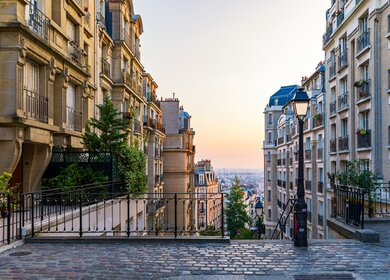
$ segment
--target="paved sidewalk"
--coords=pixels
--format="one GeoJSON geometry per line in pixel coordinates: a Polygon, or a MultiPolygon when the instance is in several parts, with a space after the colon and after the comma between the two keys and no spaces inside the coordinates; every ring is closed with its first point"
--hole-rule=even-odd
{"type": "MultiPolygon", "coordinates": [[[[71,244],[46,243],[42,244],[26,244],[4,252],[0,253],[0,279],[156,279],[173,277],[171,279],[267,279],[271,280],[282,279],[292,279],[291,274],[321,273],[352,273],[360,279],[390,279],[390,248],[385,244],[365,244],[352,240],[320,240],[311,242],[308,249],[295,248],[290,241],[233,241],[229,244],[191,244],[185,243],[163,244],[131,244],[127,243],[71,244]],[[15,256],[9,255],[17,252],[32,252],[24,256],[15,256]]],[[[317,275],[306,279],[319,279],[317,275]]]]}

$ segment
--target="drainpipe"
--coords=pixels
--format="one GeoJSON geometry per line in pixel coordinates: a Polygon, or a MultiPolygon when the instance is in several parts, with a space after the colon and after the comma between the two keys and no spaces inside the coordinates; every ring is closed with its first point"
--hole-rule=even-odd
{"type": "Polygon", "coordinates": [[[374,132],[375,134],[374,159],[374,170],[376,175],[379,180],[383,180],[382,163],[382,126],[382,116],[381,93],[381,65],[380,54],[381,50],[380,43],[380,25],[377,17],[374,21],[374,104],[373,108],[375,108],[374,132]]]}
{"type": "MultiPolygon", "coordinates": [[[[328,177],[327,175],[328,171],[328,137],[329,133],[328,128],[329,124],[329,120],[326,116],[324,119],[324,135],[323,139],[324,143],[323,148],[323,152],[324,178],[323,176],[324,182],[324,202],[323,206],[324,212],[324,234],[325,234],[324,238],[328,240],[328,228],[327,224],[328,206],[328,191],[327,193],[328,177]]],[[[327,69],[325,69],[325,71],[320,73],[320,74],[322,78],[321,80],[323,84],[323,91],[322,89],[324,96],[323,100],[324,106],[324,116],[328,115],[329,109],[327,103],[327,95],[330,93],[327,93],[326,83],[327,81],[326,77],[327,69]]],[[[326,62],[326,56],[325,58],[324,62],[325,60],[326,62]]]]}

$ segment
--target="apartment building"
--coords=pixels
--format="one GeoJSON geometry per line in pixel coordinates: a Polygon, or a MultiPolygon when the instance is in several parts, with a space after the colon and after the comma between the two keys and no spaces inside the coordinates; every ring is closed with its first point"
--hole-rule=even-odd
{"type": "Polygon", "coordinates": [[[202,160],[195,164],[195,188],[197,208],[196,217],[198,228],[200,230],[205,229],[206,227],[211,225],[218,229],[221,227],[222,223],[221,221],[222,217],[222,204],[223,202],[220,193],[222,192],[222,188],[214,171],[210,160],[202,160]]]}
{"type": "Polygon", "coordinates": [[[323,48],[325,52],[327,71],[327,111],[329,121],[328,132],[329,159],[327,167],[330,173],[334,173],[345,168],[347,161],[359,159],[365,161],[366,167],[375,172],[378,177],[386,182],[390,180],[390,73],[390,30],[389,1],[360,0],[350,1],[331,1],[331,7],[326,13],[326,32],[323,37],[323,48]]]}
{"type": "Polygon", "coordinates": [[[94,29],[95,15],[94,6],[85,1],[85,5],[80,1],[45,1],[41,0],[23,1],[2,1],[0,8],[0,67],[1,71],[0,80],[1,95],[0,106],[0,146],[1,154],[0,169],[13,173],[13,184],[20,183],[22,192],[33,191],[39,187],[41,177],[51,158],[51,151],[54,146],[75,149],[82,149],[81,136],[87,119],[91,116],[96,86],[94,62],[94,29]]]}
{"type": "Polygon", "coordinates": [[[163,116],[163,124],[165,128],[166,137],[163,144],[164,170],[164,186],[165,198],[173,199],[173,195],[168,193],[178,193],[177,197],[178,201],[176,212],[173,204],[171,202],[168,206],[166,219],[169,228],[174,228],[175,214],[176,213],[177,226],[179,234],[187,234],[196,230],[196,205],[194,202],[195,186],[194,181],[195,165],[194,161],[195,153],[195,147],[193,143],[195,132],[191,127],[191,117],[180,104],[179,99],[174,97],[164,99],[159,101],[160,106],[163,116]]]}
{"type": "Polygon", "coordinates": [[[263,143],[264,165],[264,207],[266,238],[270,238],[277,224],[280,215],[276,201],[280,195],[280,192],[277,183],[277,177],[278,151],[277,147],[278,133],[278,126],[279,120],[283,114],[283,107],[293,96],[297,90],[297,86],[295,85],[281,87],[276,93],[274,93],[271,97],[263,113],[265,122],[265,139],[263,143]]]}

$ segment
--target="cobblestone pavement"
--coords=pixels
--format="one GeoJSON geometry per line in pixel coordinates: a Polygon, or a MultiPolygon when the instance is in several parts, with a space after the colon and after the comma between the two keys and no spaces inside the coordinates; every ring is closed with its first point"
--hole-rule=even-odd
{"type": "MultiPolygon", "coordinates": [[[[311,241],[308,249],[295,248],[290,241],[233,241],[229,244],[216,243],[198,244],[189,243],[155,244],[103,243],[96,244],[84,243],[80,244],[74,243],[66,244],[62,243],[26,244],[4,252],[0,253],[0,279],[156,279],[173,277],[173,279],[292,279],[291,275],[295,273],[303,274],[308,273],[352,273],[364,279],[390,279],[390,247],[383,244],[365,244],[352,240],[311,241]],[[17,252],[33,252],[25,256],[11,256],[17,252]]],[[[318,279],[314,275],[312,279],[318,279]]]]}

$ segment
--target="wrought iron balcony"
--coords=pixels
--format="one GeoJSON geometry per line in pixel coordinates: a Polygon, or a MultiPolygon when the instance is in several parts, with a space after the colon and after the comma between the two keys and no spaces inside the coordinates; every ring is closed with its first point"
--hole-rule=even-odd
{"type": "Polygon", "coordinates": [[[286,136],[286,140],[287,144],[289,142],[291,142],[291,137],[292,139],[291,134],[287,134],[286,136]]]}
{"type": "Polygon", "coordinates": [[[39,10],[36,3],[30,2],[28,4],[28,11],[29,9],[27,23],[29,28],[36,34],[45,40],[48,41],[49,37],[48,38],[49,30],[50,20],[44,13],[39,10]]]}
{"type": "Polygon", "coordinates": [[[337,15],[337,26],[339,27],[344,20],[344,11],[342,8],[337,15]]]}
{"type": "Polygon", "coordinates": [[[82,112],[75,109],[67,106],[67,128],[72,130],[81,132],[82,130],[82,112]]]}
{"type": "Polygon", "coordinates": [[[371,131],[369,130],[365,130],[361,129],[356,132],[357,138],[357,147],[360,148],[367,148],[371,147],[371,131]]]}
{"type": "Polygon", "coordinates": [[[305,181],[305,188],[307,191],[311,191],[312,189],[312,181],[306,180],[305,181]]]}
{"type": "Polygon", "coordinates": [[[110,77],[110,63],[106,60],[108,59],[101,58],[102,69],[101,73],[108,77],[110,77]]]}
{"type": "Polygon", "coordinates": [[[341,94],[338,98],[338,110],[342,110],[348,108],[348,92],[345,92],[347,93],[341,94]]]}
{"type": "Polygon", "coordinates": [[[23,94],[18,96],[18,107],[23,110],[26,117],[27,118],[39,121],[39,122],[48,123],[48,98],[40,95],[36,92],[27,89],[23,89],[23,94]]]}
{"type": "Polygon", "coordinates": [[[132,33],[131,31],[131,35],[124,29],[121,30],[121,31],[119,40],[124,42],[127,46],[133,53],[135,52],[134,41],[133,31],[132,33]]]}
{"type": "Polygon", "coordinates": [[[347,136],[343,136],[345,137],[339,137],[338,140],[338,150],[341,151],[345,151],[349,150],[349,137],[347,136]]]}
{"type": "Polygon", "coordinates": [[[282,161],[282,166],[286,166],[286,158],[283,158],[282,161]]]}
{"type": "Polygon", "coordinates": [[[336,78],[336,63],[334,62],[333,61],[331,65],[330,63],[329,70],[329,80],[332,80],[335,76],[336,78]]]}
{"type": "Polygon", "coordinates": [[[369,97],[370,95],[371,97],[370,88],[370,84],[371,86],[370,80],[364,81],[366,80],[362,80],[355,83],[355,84],[357,83],[356,89],[357,91],[357,99],[358,101],[369,97]]]}
{"type": "Polygon", "coordinates": [[[165,134],[165,129],[164,125],[160,122],[156,122],[156,129],[165,134]]]}
{"type": "Polygon", "coordinates": [[[305,160],[311,160],[312,156],[311,151],[312,150],[308,149],[306,150],[305,151],[305,160]]]}
{"type": "Polygon", "coordinates": [[[318,114],[313,117],[314,123],[314,128],[321,126],[324,124],[324,115],[322,114],[318,114]]]}
{"type": "Polygon", "coordinates": [[[69,56],[72,62],[83,68],[86,66],[86,56],[83,50],[81,49],[76,41],[69,41],[68,46],[68,48],[69,56]]]}
{"type": "Polygon", "coordinates": [[[331,116],[336,114],[336,101],[331,101],[330,104],[330,109],[329,107],[330,114],[331,116]]]}
{"type": "Polygon", "coordinates": [[[284,137],[279,137],[278,140],[278,145],[284,144],[284,137]]]}
{"type": "Polygon", "coordinates": [[[325,34],[323,36],[323,46],[324,46],[328,43],[330,39],[332,34],[333,34],[333,25],[331,25],[327,30],[325,34]]]}
{"type": "Polygon", "coordinates": [[[337,139],[331,139],[330,142],[330,152],[333,153],[337,152],[337,139]]]}
{"type": "Polygon", "coordinates": [[[346,48],[342,51],[341,52],[341,48],[340,46],[339,62],[339,70],[343,68],[348,65],[348,49],[346,48]]]}
{"type": "Polygon", "coordinates": [[[369,28],[365,30],[363,30],[363,31],[359,37],[358,36],[357,43],[357,52],[363,51],[362,50],[370,45],[370,30],[369,28]]]}

